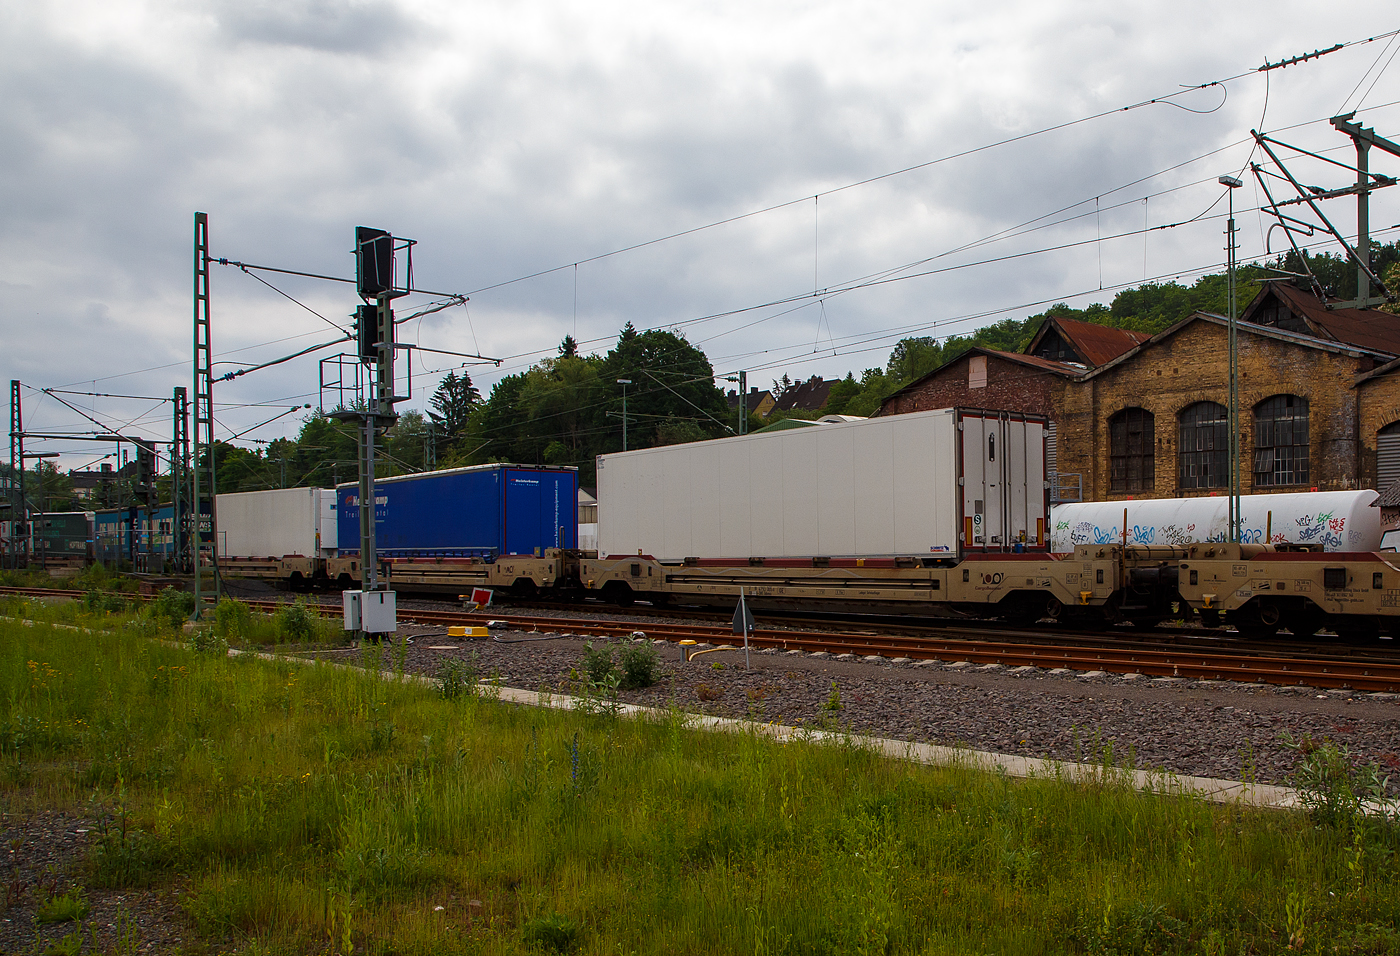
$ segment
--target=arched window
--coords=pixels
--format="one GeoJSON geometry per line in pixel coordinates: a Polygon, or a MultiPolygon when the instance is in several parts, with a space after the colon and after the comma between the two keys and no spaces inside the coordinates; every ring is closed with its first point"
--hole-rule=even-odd
{"type": "Polygon", "coordinates": [[[1276,395],[1262,401],[1255,408],[1255,443],[1253,473],[1255,486],[1305,485],[1309,479],[1309,455],[1308,402],[1306,398],[1292,395],[1276,395]]]}
{"type": "Polygon", "coordinates": [[[1121,410],[1109,419],[1110,470],[1109,487],[1110,492],[1137,492],[1154,490],[1154,464],[1155,428],[1153,414],[1141,408],[1134,407],[1121,410]]]}
{"type": "Polygon", "coordinates": [[[1229,483],[1228,450],[1228,424],[1227,409],[1222,405],[1209,401],[1195,403],[1183,409],[1180,415],[1179,467],[1180,487],[1184,489],[1198,489],[1227,487],[1229,483]]]}

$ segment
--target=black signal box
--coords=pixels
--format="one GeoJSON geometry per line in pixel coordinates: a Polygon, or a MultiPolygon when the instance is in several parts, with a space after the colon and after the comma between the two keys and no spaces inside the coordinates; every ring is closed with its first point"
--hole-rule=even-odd
{"type": "Polygon", "coordinates": [[[386,231],[370,227],[359,226],[356,230],[357,289],[361,297],[370,299],[393,291],[393,237],[386,231]]]}
{"type": "Polygon", "coordinates": [[[372,304],[358,306],[355,314],[358,344],[358,352],[361,359],[367,361],[377,360],[378,355],[377,344],[380,340],[378,325],[378,320],[379,306],[372,304]]]}

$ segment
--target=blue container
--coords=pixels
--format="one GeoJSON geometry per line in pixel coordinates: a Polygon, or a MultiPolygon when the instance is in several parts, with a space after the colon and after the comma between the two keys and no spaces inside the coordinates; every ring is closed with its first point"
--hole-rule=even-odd
{"type": "Polygon", "coordinates": [[[165,558],[174,557],[175,537],[173,533],[173,505],[159,505],[149,520],[144,506],[102,510],[95,513],[93,525],[95,554],[96,560],[108,563],[130,558],[134,552],[144,553],[148,550],[165,558]],[[135,528],[135,540],[133,543],[133,528],[135,528]]]}
{"type": "MultiPolygon", "coordinates": [[[[504,554],[533,554],[549,548],[577,548],[578,481],[576,469],[493,464],[379,479],[375,482],[376,552],[381,556],[476,556],[492,558],[504,554]]],[[[340,553],[359,553],[359,485],[349,483],[336,486],[337,527],[340,553]]]]}

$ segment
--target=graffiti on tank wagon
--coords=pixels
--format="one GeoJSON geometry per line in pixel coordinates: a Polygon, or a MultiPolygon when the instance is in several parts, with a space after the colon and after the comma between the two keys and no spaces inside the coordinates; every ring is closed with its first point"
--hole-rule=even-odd
{"type": "Polygon", "coordinates": [[[1319,543],[1326,549],[1336,549],[1342,544],[1346,521],[1345,517],[1337,517],[1332,511],[1315,515],[1303,515],[1295,519],[1298,529],[1295,539],[1301,543],[1319,543]]]}
{"type": "Polygon", "coordinates": [[[1183,528],[1173,523],[1158,529],[1163,543],[1172,546],[1181,546],[1194,543],[1196,539],[1195,530],[1197,526],[1193,523],[1188,524],[1183,528]]]}

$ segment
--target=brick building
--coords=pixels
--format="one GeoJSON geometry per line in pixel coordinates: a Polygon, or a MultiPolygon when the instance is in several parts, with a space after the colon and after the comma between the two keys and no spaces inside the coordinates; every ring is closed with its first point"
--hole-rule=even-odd
{"type": "MultiPolygon", "coordinates": [[[[1110,358],[1071,347],[1076,329],[1042,328],[1024,356],[976,348],[889,397],[878,415],[958,405],[1041,412],[1052,420],[1051,466],[1057,477],[1052,496],[1061,501],[1218,494],[1228,488],[1228,321],[1221,316],[1198,313],[1150,338],[1139,339],[1110,358]]],[[[1238,327],[1241,489],[1243,493],[1383,487],[1400,476],[1400,317],[1368,310],[1332,309],[1294,287],[1269,283],[1251,303],[1238,327]]]]}

